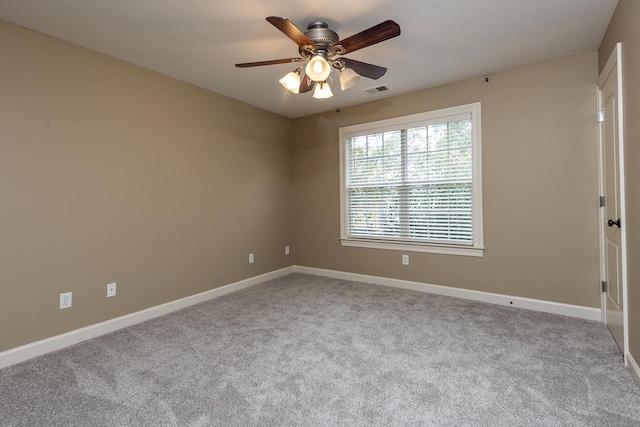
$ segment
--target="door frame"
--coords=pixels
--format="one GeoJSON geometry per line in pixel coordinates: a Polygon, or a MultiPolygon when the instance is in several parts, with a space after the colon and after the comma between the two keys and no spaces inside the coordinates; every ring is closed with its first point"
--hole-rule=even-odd
{"type": "MultiPolygon", "coordinates": [[[[617,65],[617,86],[618,98],[617,102],[618,118],[618,151],[619,159],[618,170],[620,186],[620,218],[622,226],[627,227],[625,193],[626,189],[625,182],[624,131],[623,89],[622,82],[622,55],[621,50],[622,46],[619,41],[615,46],[597,81],[597,114],[603,109],[601,88],[609,75],[617,65]]],[[[623,328],[624,344],[623,353],[625,366],[628,366],[629,338],[629,330],[627,280],[627,241],[626,228],[622,228],[621,237],[622,290],[623,304],[623,328]]],[[[599,222],[600,278],[601,282],[606,279],[605,241],[605,208],[599,207],[599,222]]],[[[598,137],[598,191],[600,196],[605,195],[604,180],[604,141],[602,127],[599,122],[597,131],[598,137]]],[[[602,321],[606,324],[606,294],[601,291],[601,303],[602,321]]]]}

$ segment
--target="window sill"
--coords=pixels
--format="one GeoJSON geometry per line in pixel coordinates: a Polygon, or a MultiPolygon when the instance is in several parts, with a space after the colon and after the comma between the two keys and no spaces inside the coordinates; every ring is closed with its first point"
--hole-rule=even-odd
{"type": "Polygon", "coordinates": [[[480,247],[471,247],[454,246],[431,244],[420,244],[404,242],[392,242],[373,240],[342,238],[340,240],[342,246],[392,250],[418,252],[442,254],[478,257],[483,257],[484,252],[484,248],[480,247]]]}

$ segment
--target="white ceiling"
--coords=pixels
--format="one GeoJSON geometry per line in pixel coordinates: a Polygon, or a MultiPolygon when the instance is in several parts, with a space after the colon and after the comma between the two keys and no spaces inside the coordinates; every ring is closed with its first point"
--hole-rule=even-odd
{"type": "Polygon", "coordinates": [[[289,117],[298,117],[366,102],[541,62],[596,50],[619,0],[266,0],[0,0],[0,18],[112,56],[289,117]],[[335,97],[325,100],[314,100],[310,93],[294,95],[282,88],[277,79],[297,67],[291,64],[275,65],[245,69],[235,68],[234,63],[297,57],[297,45],[264,19],[271,15],[287,17],[304,32],[309,22],[323,18],[342,39],[391,18],[400,25],[402,34],[398,37],[346,55],[350,58],[387,67],[388,73],[378,80],[362,78],[356,86],[342,93],[337,81],[332,86],[335,97]],[[383,84],[389,86],[389,91],[371,95],[362,90],[383,84]]]}

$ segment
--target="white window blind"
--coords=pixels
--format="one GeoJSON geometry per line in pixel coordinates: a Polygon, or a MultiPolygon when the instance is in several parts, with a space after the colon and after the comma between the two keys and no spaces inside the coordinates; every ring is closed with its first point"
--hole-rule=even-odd
{"type": "Polygon", "coordinates": [[[474,215],[479,210],[473,208],[477,200],[477,187],[474,183],[474,153],[479,153],[474,144],[474,122],[471,111],[434,118],[425,115],[425,120],[381,126],[345,133],[343,142],[344,170],[344,229],[347,239],[369,239],[380,241],[478,247],[478,231],[473,228],[478,222],[474,215]]]}

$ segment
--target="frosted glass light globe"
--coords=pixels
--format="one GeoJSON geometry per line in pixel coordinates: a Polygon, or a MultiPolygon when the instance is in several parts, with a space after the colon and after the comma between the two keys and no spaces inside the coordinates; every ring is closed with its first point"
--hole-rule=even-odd
{"type": "Polygon", "coordinates": [[[322,82],[326,80],[329,76],[331,72],[331,66],[322,55],[315,55],[309,62],[306,67],[305,70],[306,75],[312,80],[318,82],[322,82]]]}

